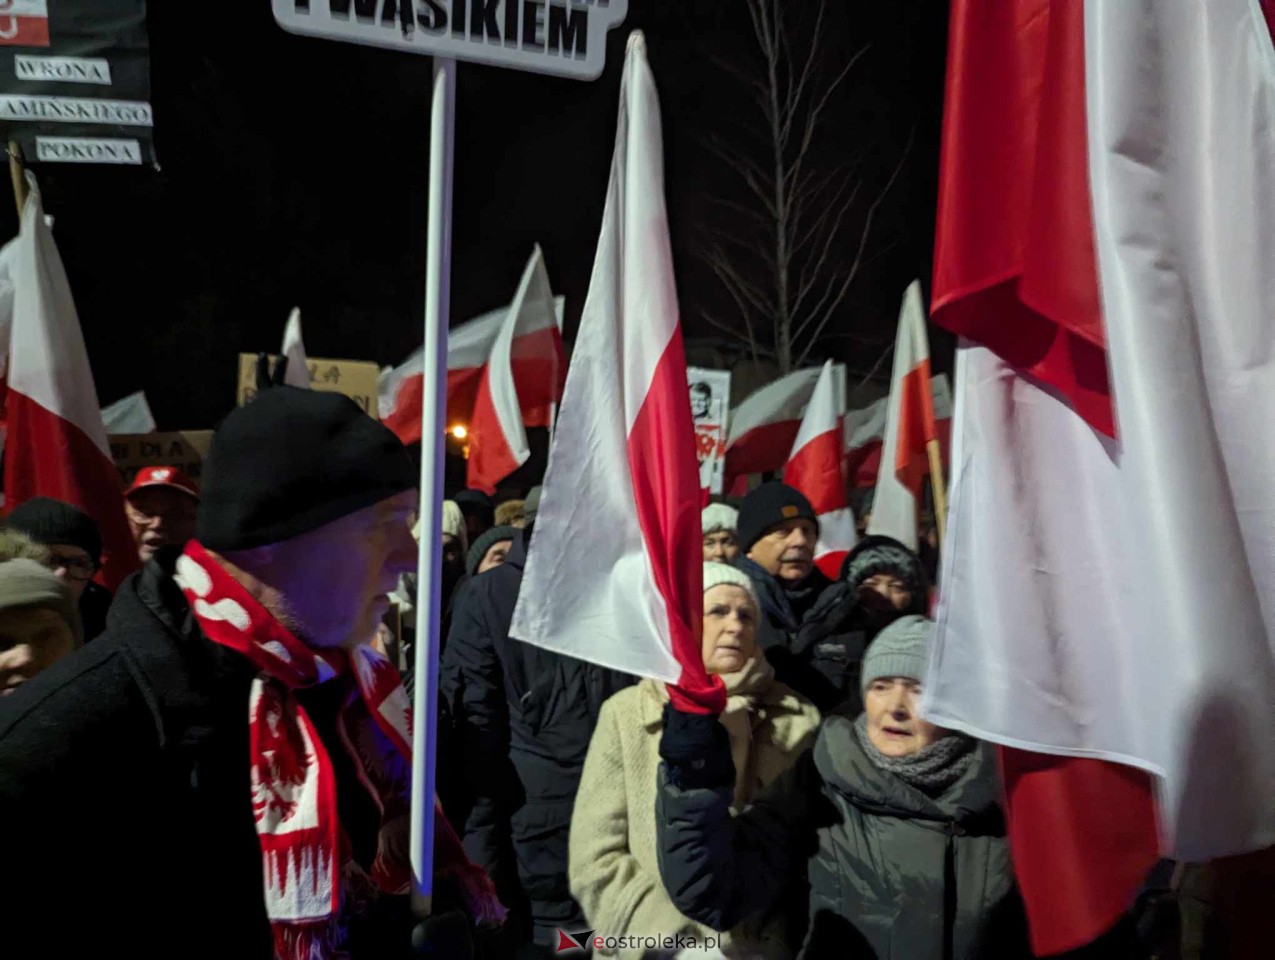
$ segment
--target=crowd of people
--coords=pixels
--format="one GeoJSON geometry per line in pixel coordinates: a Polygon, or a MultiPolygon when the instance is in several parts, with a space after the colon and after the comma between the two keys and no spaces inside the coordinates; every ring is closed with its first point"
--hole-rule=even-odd
{"type": "MultiPolygon", "coordinates": [[[[541,490],[500,504],[466,489],[444,503],[434,900],[428,921],[417,920],[407,897],[410,758],[418,475],[399,439],[345,397],[278,386],[230,415],[216,433],[199,486],[170,466],[142,470],[122,496],[142,567],[113,596],[95,581],[103,551],[94,518],[59,500],[33,499],[11,511],[0,534],[0,820],[7,834],[0,897],[24,935],[16,956],[86,956],[109,950],[136,957],[546,957],[579,947],[600,956],[985,960],[1031,956],[1007,842],[992,747],[927,723],[920,710],[934,597],[926,561],[894,539],[865,535],[830,580],[813,565],[820,521],[804,495],[779,481],[759,484],[737,504],[714,503],[703,509],[703,667],[726,687],[721,715],[678,710],[663,685],[517,641],[509,631],[534,533],[541,490]]],[[[1149,903],[1076,957],[1162,957],[1177,928],[1149,888],[1149,903]]]]}

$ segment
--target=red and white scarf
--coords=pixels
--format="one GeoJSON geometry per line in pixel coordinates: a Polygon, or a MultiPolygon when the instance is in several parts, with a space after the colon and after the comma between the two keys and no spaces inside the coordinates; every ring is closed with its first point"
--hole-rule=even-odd
{"type": "MultiPolygon", "coordinates": [[[[293,691],[345,675],[349,688],[337,724],[343,746],[381,812],[378,851],[369,876],[376,889],[395,895],[409,892],[411,879],[408,837],[410,818],[412,707],[393,664],[366,645],[351,652],[309,649],[234,580],[201,545],[192,541],[178,561],[176,578],[206,638],[244,655],[258,670],[249,697],[252,802],[263,859],[265,902],[278,960],[319,960],[341,956],[343,897],[357,900],[370,884],[354,860],[338,818],[335,775],[328,751],[293,691]]],[[[485,871],[471,863],[435,800],[436,873],[458,884],[477,923],[500,923],[506,914],[485,871]]]]}

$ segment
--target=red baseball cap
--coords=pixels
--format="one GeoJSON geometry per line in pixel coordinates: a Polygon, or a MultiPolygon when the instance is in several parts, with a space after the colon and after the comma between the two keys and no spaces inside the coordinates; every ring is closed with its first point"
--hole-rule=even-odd
{"type": "Polygon", "coordinates": [[[125,498],[144,488],[157,487],[168,487],[181,491],[199,501],[200,495],[199,488],[196,483],[177,468],[169,466],[152,466],[143,468],[137,473],[133,482],[125,492],[125,498]]]}

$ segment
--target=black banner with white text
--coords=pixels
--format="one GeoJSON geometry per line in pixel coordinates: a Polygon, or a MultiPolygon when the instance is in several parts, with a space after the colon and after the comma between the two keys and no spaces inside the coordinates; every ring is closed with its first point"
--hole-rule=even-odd
{"type": "Polygon", "coordinates": [[[0,0],[0,137],[18,141],[29,163],[154,164],[153,135],[145,0],[0,0]]]}

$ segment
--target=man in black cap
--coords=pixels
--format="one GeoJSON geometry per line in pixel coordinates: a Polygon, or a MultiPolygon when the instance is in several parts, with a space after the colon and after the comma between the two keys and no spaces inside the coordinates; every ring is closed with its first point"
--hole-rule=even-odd
{"type": "MultiPolygon", "coordinates": [[[[416,551],[407,524],[417,502],[415,470],[398,438],[342,395],[274,386],[225,419],[206,461],[196,538],[182,549],[165,548],[123,585],[108,617],[107,633],[81,654],[61,661],[6,699],[0,712],[0,806],[7,821],[25,826],[7,835],[0,901],[39,933],[41,956],[90,956],[112,943],[133,957],[392,958],[408,954],[412,922],[407,902],[411,711],[392,665],[367,647],[400,574],[413,568],[416,551]]],[[[442,815],[436,815],[434,912],[495,923],[503,914],[486,875],[469,863],[442,815]]]]}
{"type": "Polygon", "coordinates": [[[4,522],[6,526],[25,534],[32,540],[47,547],[51,555],[50,568],[66,582],[77,603],[85,641],[93,639],[104,630],[107,611],[111,603],[111,594],[106,588],[92,581],[101,564],[102,543],[98,526],[90,516],[69,503],[45,497],[36,497],[25,502],[13,510],[4,522]]]}
{"type": "Polygon", "coordinates": [[[741,502],[736,532],[742,554],[735,563],[753,579],[761,608],[757,638],[776,672],[776,679],[811,699],[801,661],[793,649],[796,633],[830,581],[814,566],[814,556],[819,529],[817,517],[808,499],[796,489],[780,482],[770,482],[753,489],[741,502]]]}

